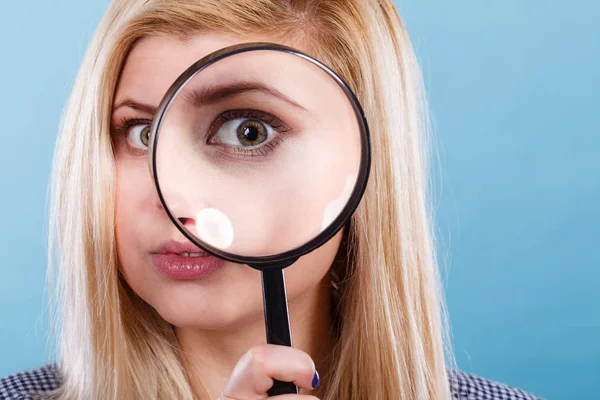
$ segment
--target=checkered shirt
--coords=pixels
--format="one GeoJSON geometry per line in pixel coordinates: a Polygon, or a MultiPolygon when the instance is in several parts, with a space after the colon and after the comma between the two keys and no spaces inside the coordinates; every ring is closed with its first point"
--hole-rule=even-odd
{"type": "MultiPolygon", "coordinates": [[[[60,383],[58,370],[55,364],[49,364],[38,369],[19,373],[0,379],[0,400],[31,400],[39,398],[43,399],[44,394],[57,388],[60,383]]],[[[519,389],[511,388],[503,384],[491,381],[477,376],[459,372],[451,372],[449,379],[453,400],[541,400],[519,389]]]]}

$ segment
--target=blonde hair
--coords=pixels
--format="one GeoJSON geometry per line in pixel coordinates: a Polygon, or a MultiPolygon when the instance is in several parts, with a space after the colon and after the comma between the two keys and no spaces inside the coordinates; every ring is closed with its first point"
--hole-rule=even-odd
{"type": "Polygon", "coordinates": [[[339,260],[332,268],[339,279],[340,297],[336,305],[339,327],[332,368],[319,395],[326,400],[391,399],[450,399],[445,357],[445,317],[435,256],[427,190],[427,115],[420,72],[410,41],[391,0],[182,0],[176,1],[114,0],[103,18],[85,56],[64,115],[53,166],[50,249],[50,280],[57,283],[50,296],[58,311],[54,319],[60,343],[59,365],[63,380],[55,398],[116,400],[141,399],[173,399],[190,400],[194,398],[173,328],[131,290],[118,273],[114,229],[114,160],[109,132],[112,102],[120,71],[131,48],[142,36],[167,35],[183,39],[206,30],[247,36],[248,32],[279,38],[292,38],[314,56],[329,65],[353,88],[363,106],[371,128],[373,157],[370,180],[363,201],[354,215],[339,260]]]}

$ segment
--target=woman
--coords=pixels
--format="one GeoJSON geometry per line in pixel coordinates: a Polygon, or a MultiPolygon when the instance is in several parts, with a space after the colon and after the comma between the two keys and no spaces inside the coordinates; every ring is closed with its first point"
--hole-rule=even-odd
{"type": "Polygon", "coordinates": [[[281,399],[375,399],[534,398],[524,392],[448,369],[452,359],[445,345],[444,312],[434,253],[427,203],[426,117],[420,73],[406,33],[391,0],[115,0],[110,6],[90,46],[73,90],[55,155],[53,179],[51,255],[58,255],[57,286],[52,297],[58,307],[60,354],[58,364],[3,379],[0,388],[2,398],[107,399],[264,399],[274,379],[295,382],[301,389],[300,395],[285,395],[281,399]],[[182,238],[161,208],[147,168],[147,141],[143,140],[153,114],[133,98],[155,107],[169,86],[187,66],[211,52],[230,45],[258,41],[276,42],[300,49],[332,67],[358,95],[371,127],[373,156],[371,176],[364,198],[347,228],[285,271],[294,348],[265,345],[259,272],[228,261],[192,282],[159,275],[148,260],[160,249],[174,244],[187,252],[201,251],[182,238]]]}

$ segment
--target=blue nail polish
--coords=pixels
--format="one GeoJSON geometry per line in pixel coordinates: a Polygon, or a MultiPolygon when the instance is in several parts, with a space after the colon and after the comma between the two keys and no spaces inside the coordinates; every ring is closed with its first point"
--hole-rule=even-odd
{"type": "Polygon", "coordinates": [[[312,382],[312,387],[314,388],[318,388],[320,385],[320,380],[318,372],[315,370],[314,376],[312,382]]]}

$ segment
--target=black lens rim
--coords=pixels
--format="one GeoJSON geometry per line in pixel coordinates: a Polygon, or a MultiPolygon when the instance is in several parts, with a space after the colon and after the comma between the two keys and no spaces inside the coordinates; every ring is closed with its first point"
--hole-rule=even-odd
{"type": "Polygon", "coordinates": [[[369,127],[362,107],[356,96],[346,83],[328,66],[308,55],[300,51],[290,47],[278,44],[265,42],[253,42],[229,46],[214,52],[197,61],[178,77],[165,94],[158,107],[151,126],[149,149],[149,168],[163,208],[172,222],[186,238],[205,251],[222,259],[241,264],[246,264],[260,270],[279,268],[318,248],[330,240],[347,223],[358,206],[366,189],[371,167],[371,148],[369,127]],[[264,256],[241,256],[224,251],[204,243],[187,231],[181,222],[172,214],[167,205],[161,190],[157,175],[156,156],[157,144],[163,119],[173,101],[181,89],[200,72],[215,63],[224,58],[245,52],[266,50],[278,51],[297,56],[306,60],[321,68],[338,83],[352,104],[359,125],[361,140],[361,156],[358,177],[350,198],[342,211],[330,225],[316,237],[297,248],[279,254],[264,256]]]}

